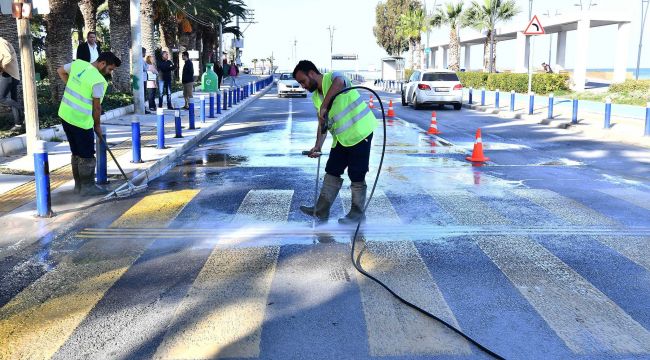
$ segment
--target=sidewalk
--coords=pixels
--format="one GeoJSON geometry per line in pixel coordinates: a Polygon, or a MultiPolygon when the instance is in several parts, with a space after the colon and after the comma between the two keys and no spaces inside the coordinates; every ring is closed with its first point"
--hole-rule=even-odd
{"type": "Polygon", "coordinates": [[[604,122],[605,104],[592,101],[580,100],[578,106],[578,124],[571,124],[573,107],[571,99],[554,97],[553,114],[553,119],[548,119],[548,96],[534,95],[534,110],[532,115],[528,115],[529,101],[529,96],[524,94],[515,94],[515,112],[510,112],[510,92],[500,92],[499,109],[495,108],[495,92],[485,90],[485,106],[481,106],[481,90],[473,89],[473,104],[469,106],[469,93],[467,88],[463,90],[463,106],[474,110],[496,114],[503,119],[519,119],[536,124],[542,124],[565,129],[568,133],[581,135],[595,140],[619,142],[646,147],[650,147],[650,137],[643,136],[645,124],[645,107],[628,105],[612,104],[612,109],[609,129],[604,129],[604,122]]]}
{"type": "MultiPolygon", "coordinates": [[[[195,130],[188,130],[189,111],[181,111],[183,138],[174,138],[174,111],[165,109],[165,149],[156,149],[156,115],[136,115],[130,114],[103,121],[102,126],[106,127],[107,142],[128,177],[138,183],[150,181],[166,172],[176,159],[210,133],[221,126],[231,117],[247,106],[251,101],[264,95],[272,86],[272,81],[265,88],[226,110],[222,110],[222,114],[217,114],[215,101],[215,118],[209,118],[209,99],[206,95],[206,122],[202,123],[200,117],[200,91],[195,94],[195,130]],[[143,162],[138,164],[132,163],[131,134],[131,122],[135,119],[139,119],[141,130],[141,155],[143,162]]],[[[34,159],[24,153],[0,158],[0,218],[5,225],[10,218],[34,221],[35,211],[34,159]]],[[[67,142],[46,142],[49,159],[50,185],[52,193],[52,209],[55,214],[68,214],[97,201],[100,198],[85,198],[72,193],[73,183],[70,162],[70,151],[67,142]]],[[[107,154],[108,164],[107,168],[109,184],[108,188],[113,189],[125,183],[116,165],[107,154]]],[[[182,106],[182,98],[173,100],[176,107],[182,106]]],[[[250,81],[267,79],[260,77],[250,77],[250,81]]],[[[221,90],[227,90],[229,86],[223,86],[221,90]]],[[[49,219],[39,219],[41,223],[49,219]]],[[[249,83],[248,79],[240,85],[249,83]]]]}

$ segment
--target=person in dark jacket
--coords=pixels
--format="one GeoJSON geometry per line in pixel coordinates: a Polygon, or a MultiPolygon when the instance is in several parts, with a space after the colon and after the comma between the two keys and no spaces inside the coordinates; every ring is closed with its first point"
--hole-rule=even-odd
{"type": "Polygon", "coordinates": [[[162,56],[162,60],[160,63],[158,71],[163,82],[163,87],[160,91],[159,102],[158,107],[162,107],[163,97],[165,94],[167,97],[167,108],[171,110],[175,110],[172,104],[171,99],[171,95],[172,73],[177,68],[175,64],[169,59],[169,54],[167,51],[163,51],[162,56]]]}
{"type": "Polygon", "coordinates": [[[83,43],[78,46],[76,54],[76,58],[90,63],[94,62],[102,51],[100,43],[96,41],[96,33],[91,31],[86,35],[87,41],[83,43]]]}
{"type": "Polygon", "coordinates": [[[193,88],[194,84],[194,73],[193,64],[191,60],[189,59],[189,55],[187,51],[182,52],[182,58],[184,61],[184,65],[182,70],[182,74],[183,94],[185,102],[183,109],[188,110],[189,108],[189,102],[192,97],[193,88]]]}
{"type": "Polygon", "coordinates": [[[223,77],[223,69],[220,61],[218,55],[214,54],[213,61],[214,67],[214,71],[217,75],[218,79],[218,87],[221,88],[221,85],[223,77]]]}

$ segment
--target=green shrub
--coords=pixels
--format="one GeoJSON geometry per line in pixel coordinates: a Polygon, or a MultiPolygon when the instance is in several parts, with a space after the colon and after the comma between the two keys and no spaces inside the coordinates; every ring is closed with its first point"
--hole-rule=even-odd
{"type": "Polygon", "coordinates": [[[464,87],[468,87],[479,88],[486,86],[488,75],[488,73],[478,72],[458,72],[457,74],[459,78],[461,83],[464,87]]]}
{"type": "MultiPolygon", "coordinates": [[[[490,90],[514,91],[518,93],[526,93],[528,90],[528,75],[520,73],[492,73],[492,74],[480,72],[457,72],[459,78],[464,87],[480,88],[484,87],[490,90]]],[[[533,92],[540,94],[545,94],[552,92],[569,89],[568,82],[569,78],[567,74],[533,74],[532,85],[533,92]]]]}
{"type": "Polygon", "coordinates": [[[650,95],[650,80],[625,80],[623,83],[613,84],[610,86],[609,93],[625,93],[638,92],[645,93],[650,95]]]}
{"type": "Polygon", "coordinates": [[[414,69],[410,68],[405,68],[404,71],[404,81],[408,81],[413,73],[414,71],[414,69]]]}

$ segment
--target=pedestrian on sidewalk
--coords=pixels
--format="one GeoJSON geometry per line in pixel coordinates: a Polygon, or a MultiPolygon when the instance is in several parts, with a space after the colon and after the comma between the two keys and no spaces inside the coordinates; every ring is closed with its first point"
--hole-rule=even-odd
{"type": "Polygon", "coordinates": [[[364,211],[367,187],[365,177],[369,169],[369,159],[372,139],[374,130],[377,126],[377,119],[355,89],[338,95],[333,102],[334,94],[351,85],[351,81],[341,72],[330,72],[322,74],[311,61],[303,60],[298,63],[293,72],[293,76],[303,88],[314,94],[312,100],[318,115],[318,129],[315,144],[308,155],[313,158],[320,156],[322,146],[329,130],[334,138],[325,170],[326,173],[317,203],[312,206],[300,206],[301,211],[308,215],[315,216],[319,223],[327,222],[331,207],[338,194],[343,182],[341,176],[346,168],[351,182],[351,208],[349,213],[338,221],[342,224],[354,224],[365,219],[364,211]]]}
{"type": "Polygon", "coordinates": [[[232,86],[235,87],[237,86],[236,79],[237,75],[238,77],[239,71],[237,64],[232,60],[229,69],[229,75],[232,81],[232,86]]]}
{"type": "Polygon", "coordinates": [[[170,110],[175,110],[172,104],[171,97],[172,72],[177,69],[176,65],[169,59],[169,54],[167,51],[163,51],[162,56],[162,60],[159,67],[159,71],[163,81],[163,88],[160,95],[159,100],[158,107],[162,107],[163,100],[163,96],[166,95],[167,99],[167,108],[170,110]]]}
{"type": "Polygon", "coordinates": [[[194,79],[194,70],[192,61],[189,58],[189,54],[186,50],[182,54],[182,59],[184,60],[184,64],[182,72],[183,95],[185,103],[182,109],[189,110],[189,103],[193,93],[194,79]]]}
{"type": "Polygon", "coordinates": [[[156,106],[155,99],[156,93],[158,72],[154,64],[154,57],[151,55],[147,55],[145,59],[145,63],[147,67],[146,78],[146,87],[148,103],[149,110],[152,112],[156,112],[156,106]]]}
{"type": "Polygon", "coordinates": [[[75,186],[74,192],[86,196],[101,195],[109,192],[95,184],[95,172],[96,160],[94,154],[94,135],[103,136],[100,124],[101,106],[108,84],[105,78],[110,75],[115,68],[121,66],[121,60],[111,52],[102,52],[95,62],[91,63],[78,59],[57,69],[58,75],[66,85],[57,116],[63,119],[62,124],[67,137],[72,155],[71,162],[75,186]]]}
{"type": "Polygon", "coordinates": [[[219,59],[218,55],[215,53],[214,54],[213,62],[214,66],[214,71],[217,75],[218,79],[218,86],[220,90],[222,82],[223,76],[223,68],[219,59]]]}
{"type": "Polygon", "coordinates": [[[21,102],[18,101],[17,94],[17,89],[20,78],[18,67],[18,63],[16,54],[12,44],[0,36],[0,104],[11,107],[14,120],[14,125],[11,131],[21,131],[24,123],[24,108],[21,102]]]}
{"type": "Polygon", "coordinates": [[[224,58],[223,61],[222,71],[224,82],[230,75],[230,66],[227,61],[228,60],[224,58]]]}
{"type": "Polygon", "coordinates": [[[96,40],[96,33],[93,31],[89,31],[86,36],[87,41],[80,44],[77,48],[76,55],[76,59],[84,60],[91,63],[95,61],[98,57],[101,52],[101,43],[96,40]]]}

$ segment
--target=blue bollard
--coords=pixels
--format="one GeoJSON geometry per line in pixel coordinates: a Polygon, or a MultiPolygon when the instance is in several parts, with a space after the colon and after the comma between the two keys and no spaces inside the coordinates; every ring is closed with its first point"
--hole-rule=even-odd
{"type": "Polygon", "coordinates": [[[215,102],[214,95],[215,94],[211,93],[209,95],[209,116],[210,118],[214,118],[215,117],[214,110],[215,102]]]}
{"type": "Polygon", "coordinates": [[[194,103],[191,99],[190,101],[189,106],[189,111],[188,120],[189,124],[188,125],[188,129],[191,130],[195,129],[195,108],[194,103]]]}
{"type": "Polygon", "coordinates": [[[605,109],[605,114],[604,125],[604,129],[608,129],[610,128],[611,110],[611,98],[609,97],[606,98],[605,109]]]}
{"type": "Polygon", "coordinates": [[[158,108],[157,111],[157,149],[164,149],[165,147],[165,140],[164,119],[164,111],[162,108],[158,108]]]}
{"type": "Polygon", "coordinates": [[[547,119],[553,119],[554,101],[554,94],[552,93],[549,94],[548,103],[548,112],[547,119]]]}
{"type": "Polygon", "coordinates": [[[228,108],[232,108],[233,100],[232,96],[233,94],[232,89],[228,89],[228,108]]]}
{"type": "Polygon", "coordinates": [[[515,91],[513,90],[511,90],[510,97],[510,112],[514,112],[515,106],[515,91]]]}
{"type": "Polygon", "coordinates": [[[182,130],[181,117],[180,110],[176,110],[175,113],[175,138],[182,138],[182,130]]]}
{"type": "Polygon", "coordinates": [[[104,141],[103,143],[100,139],[96,139],[96,155],[97,159],[96,164],[96,184],[108,184],[107,173],[107,152],[105,144],[106,140],[106,128],[102,126],[102,134],[104,141]]]}
{"type": "Polygon", "coordinates": [[[221,96],[220,92],[217,92],[216,95],[216,106],[217,114],[221,114],[222,113],[221,108],[221,96]]]}
{"type": "Polygon", "coordinates": [[[646,109],[645,126],[644,136],[650,136],[650,103],[649,101],[646,105],[646,109]]]}
{"type": "Polygon", "coordinates": [[[471,86],[469,89],[469,102],[468,100],[469,105],[472,105],[473,103],[473,89],[471,86]]]}
{"type": "Polygon", "coordinates": [[[132,137],[132,163],[142,163],[141,154],[141,140],[140,123],[136,116],[134,116],[131,123],[132,137]]]}
{"type": "Polygon", "coordinates": [[[34,155],[34,161],[35,185],[36,196],[37,217],[52,217],[54,214],[51,209],[50,175],[49,170],[49,164],[48,155],[45,146],[45,141],[37,140],[34,155]]]}
{"type": "Polygon", "coordinates": [[[225,111],[227,110],[228,100],[228,92],[229,91],[225,90],[223,92],[223,110],[225,111]]]}
{"type": "Polygon", "coordinates": [[[482,88],[481,93],[481,106],[485,106],[485,88],[482,88]]]}
{"type": "Polygon", "coordinates": [[[500,108],[500,100],[499,102],[500,93],[499,89],[496,89],[495,96],[495,108],[498,109],[500,108]]]}
{"type": "Polygon", "coordinates": [[[206,115],[205,106],[206,106],[205,95],[201,95],[200,98],[200,108],[201,106],[200,113],[200,119],[202,123],[205,123],[206,119],[206,115]]]}
{"type": "Polygon", "coordinates": [[[574,124],[578,124],[578,119],[577,121],[578,115],[578,99],[576,98],[573,99],[572,119],[571,123],[574,124]]]}
{"type": "Polygon", "coordinates": [[[531,92],[529,95],[529,105],[528,114],[531,115],[534,113],[534,92],[531,92]]]}

